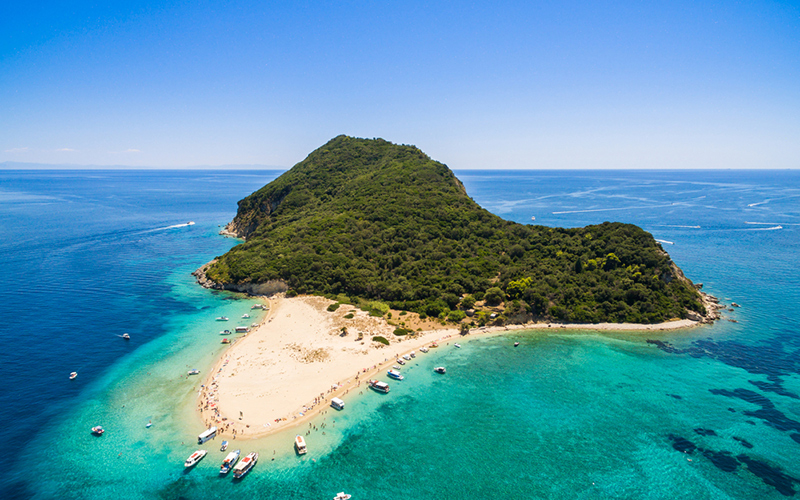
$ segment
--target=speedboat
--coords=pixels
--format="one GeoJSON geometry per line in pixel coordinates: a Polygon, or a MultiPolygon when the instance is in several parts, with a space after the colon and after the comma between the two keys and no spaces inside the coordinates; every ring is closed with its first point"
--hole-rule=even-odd
{"type": "Polygon", "coordinates": [[[395,365],[391,368],[398,371],[401,370],[401,367],[397,365],[395,365]]]}
{"type": "Polygon", "coordinates": [[[405,365],[405,361],[403,359],[397,358],[396,360],[398,364],[403,365],[405,365]]]}
{"type": "Polygon", "coordinates": [[[227,440],[224,440],[221,445],[220,450],[224,452],[228,447],[229,444],[227,440]]]}
{"type": "Polygon", "coordinates": [[[147,425],[146,423],[146,428],[149,428],[153,425],[151,421],[148,421],[147,425]]]}
{"type": "Polygon", "coordinates": [[[257,461],[259,456],[257,452],[252,452],[242,459],[233,469],[234,474],[234,478],[239,479],[245,476],[255,465],[257,461]]]}
{"type": "Polygon", "coordinates": [[[250,315],[246,313],[242,315],[242,319],[246,319],[250,318],[250,315]]]}
{"type": "Polygon", "coordinates": [[[376,380],[369,380],[369,386],[375,391],[384,393],[388,393],[390,389],[388,384],[384,382],[376,380]]]}
{"type": "Polygon", "coordinates": [[[343,492],[339,492],[333,499],[334,500],[349,500],[351,497],[351,495],[343,492]]]}
{"type": "Polygon", "coordinates": [[[230,335],[232,333],[231,331],[226,329],[227,330],[220,331],[219,334],[222,335],[230,335]]]}
{"type": "Polygon", "coordinates": [[[124,333],[122,336],[123,339],[128,340],[130,339],[130,335],[128,333],[124,333]]]}
{"type": "Polygon", "coordinates": [[[202,449],[194,452],[185,462],[185,467],[188,468],[192,467],[197,464],[200,460],[206,456],[208,450],[202,450],[202,449]]]}
{"type": "Polygon", "coordinates": [[[407,361],[410,361],[411,359],[411,357],[407,354],[405,355],[404,355],[401,357],[407,361]]]}
{"type": "Polygon", "coordinates": [[[307,453],[307,449],[306,444],[304,438],[300,435],[296,435],[295,440],[294,446],[298,455],[303,455],[307,453]]]}
{"type": "Polygon", "coordinates": [[[421,352],[426,353],[430,350],[426,347],[421,347],[420,350],[421,352]]]}
{"type": "Polygon", "coordinates": [[[240,450],[238,449],[229,453],[225,458],[222,463],[219,473],[224,475],[228,473],[234,467],[236,463],[239,459],[240,454],[240,450]]]}
{"type": "Polygon", "coordinates": [[[192,369],[188,371],[188,375],[196,375],[200,373],[199,369],[192,369]]]}
{"type": "Polygon", "coordinates": [[[78,375],[77,372],[73,372],[75,371],[71,372],[69,377],[70,379],[71,380],[75,379],[77,376],[78,375]]]}
{"type": "Polygon", "coordinates": [[[392,370],[388,370],[388,372],[387,372],[389,377],[399,380],[403,380],[404,378],[398,371],[392,370]]]}
{"type": "Polygon", "coordinates": [[[437,348],[439,347],[437,342],[433,342],[430,346],[432,348],[437,348]]]}
{"type": "Polygon", "coordinates": [[[412,350],[409,354],[409,355],[411,358],[415,358],[416,356],[415,352],[413,351],[412,350]]]}
{"type": "Polygon", "coordinates": [[[196,223],[193,221],[189,221],[188,223],[187,221],[187,226],[193,225],[196,223]]]}
{"type": "Polygon", "coordinates": [[[454,346],[457,348],[461,348],[461,345],[459,343],[455,343],[454,346]]]}
{"type": "Polygon", "coordinates": [[[221,342],[223,344],[230,344],[230,339],[226,338],[223,338],[221,342]]]}
{"type": "Polygon", "coordinates": [[[229,319],[230,318],[223,316],[221,316],[216,318],[216,321],[228,321],[229,319]]]}
{"type": "Polygon", "coordinates": [[[104,432],[105,431],[102,426],[96,426],[91,428],[92,432],[92,433],[97,436],[101,436],[104,432]]]}
{"type": "Polygon", "coordinates": [[[433,369],[435,372],[441,374],[445,374],[446,372],[446,371],[445,367],[437,367],[433,369]]]}
{"type": "Polygon", "coordinates": [[[518,347],[520,344],[519,342],[515,342],[514,345],[514,347],[518,347]]]}

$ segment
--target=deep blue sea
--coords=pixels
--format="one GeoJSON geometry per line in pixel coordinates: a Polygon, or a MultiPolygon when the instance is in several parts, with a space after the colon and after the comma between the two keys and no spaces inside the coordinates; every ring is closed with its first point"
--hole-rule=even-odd
{"type": "Polygon", "coordinates": [[[253,301],[240,295],[205,290],[196,285],[190,272],[238,243],[216,234],[235,214],[237,201],[281,174],[275,171],[0,171],[0,339],[2,343],[0,421],[5,422],[6,452],[0,455],[0,499],[214,498],[329,499],[342,489],[357,499],[776,499],[800,494],[800,171],[456,171],[474,200],[492,212],[516,222],[571,227],[613,221],[635,223],[653,234],[687,275],[725,303],[740,303],[715,325],[670,332],[627,333],[556,330],[467,338],[461,350],[448,346],[419,357],[388,395],[353,396],[333,424],[307,438],[310,452],[301,459],[292,452],[293,431],[242,444],[243,452],[260,451],[262,460],[241,483],[216,475],[223,454],[212,446],[208,457],[188,473],[182,467],[202,426],[193,409],[201,378],[186,376],[189,367],[207,371],[222,352],[214,317],[248,314],[253,301]],[[100,439],[91,435],[89,428],[100,423],[108,430],[100,439]],[[433,377],[432,366],[447,365],[447,377],[433,377]]]}

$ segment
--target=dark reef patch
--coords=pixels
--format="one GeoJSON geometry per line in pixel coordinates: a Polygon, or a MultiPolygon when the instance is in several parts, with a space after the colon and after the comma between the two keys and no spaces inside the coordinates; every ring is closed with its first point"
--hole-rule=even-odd
{"type": "Polygon", "coordinates": [[[704,436],[717,436],[717,434],[714,430],[710,429],[701,428],[697,428],[693,430],[698,434],[704,436]]]}
{"type": "Polygon", "coordinates": [[[743,446],[749,449],[751,449],[755,446],[743,438],[736,437],[732,438],[737,441],[743,446]]]}
{"type": "Polygon", "coordinates": [[[733,472],[738,468],[739,462],[736,458],[732,456],[730,452],[709,450],[701,450],[702,454],[707,458],[718,468],[726,472],[733,472]]]}
{"type": "Polygon", "coordinates": [[[674,449],[683,453],[692,453],[698,448],[692,442],[680,436],[671,434],[667,437],[672,441],[672,446],[674,449]]]}
{"type": "Polygon", "coordinates": [[[790,438],[792,439],[799,444],[800,444],[800,434],[794,433],[792,434],[790,434],[790,438]]]}
{"type": "Polygon", "coordinates": [[[761,409],[754,411],[744,411],[743,413],[748,416],[752,416],[766,421],[771,426],[782,431],[789,431],[791,430],[800,431],[800,422],[787,417],[784,413],[777,409],[769,399],[759,393],[746,389],[738,388],[732,391],[724,389],[710,389],[711,394],[726,396],[741,399],[747,402],[758,405],[761,409]]]}
{"type": "Polygon", "coordinates": [[[767,484],[772,486],[783,495],[788,496],[793,496],[796,492],[794,488],[794,483],[800,483],[800,479],[795,478],[784,473],[783,471],[764,462],[742,454],[736,457],[739,461],[745,465],[749,471],[761,479],[767,484]]]}
{"type": "Polygon", "coordinates": [[[682,396],[675,394],[666,394],[669,396],[673,398],[678,400],[682,400],[683,398],[682,396]]]}

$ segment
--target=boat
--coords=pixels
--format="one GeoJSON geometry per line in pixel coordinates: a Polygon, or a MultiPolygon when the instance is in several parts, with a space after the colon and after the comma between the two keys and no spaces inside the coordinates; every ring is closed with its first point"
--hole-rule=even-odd
{"type": "Polygon", "coordinates": [[[220,335],[230,335],[232,332],[230,330],[226,329],[219,332],[220,335]]]}
{"type": "Polygon", "coordinates": [[[426,353],[430,350],[426,347],[421,347],[420,350],[421,352],[426,353]]]}
{"type": "Polygon", "coordinates": [[[240,454],[240,450],[238,449],[231,452],[227,455],[223,461],[220,469],[219,474],[227,474],[234,467],[236,463],[239,459],[240,454]]]}
{"type": "Polygon", "coordinates": [[[343,410],[345,406],[345,402],[342,399],[335,397],[331,399],[331,406],[335,409],[339,410],[343,410]]]}
{"type": "Polygon", "coordinates": [[[97,436],[101,436],[105,431],[102,426],[96,426],[91,428],[91,430],[93,434],[97,436]]]}
{"type": "Polygon", "coordinates": [[[407,361],[410,361],[411,359],[411,357],[407,354],[405,355],[403,355],[402,358],[407,361]]]}
{"type": "Polygon", "coordinates": [[[193,221],[189,221],[188,223],[187,221],[187,226],[193,225],[196,223],[193,221]]]}
{"type": "Polygon", "coordinates": [[[396,360],[398,364],[403,365],[405,365],[405,361],[402,359],[397,358],[396,360]]]}
{"type": "Polygon", "coordinates": [[[531,220],[535,220],[535,216],[533,216],[532,215],[531,220]]]}
{"type": "Polygon", "coordinates": [[[259,456],[257,452],[252,452],[242,459],[233,469],[234,474],[234,478],[239,479],[245,476],[255,465],[257,461],[259,456]]]}
{"type": "Polygon", "coordinates": [[[221,443],[220,451],[224,451],[223,452],[227,450],[229,443],[227,440],[223,440],[222,445],[221,443]]]}
{"type": "Polygon", "coordinates": [[[389,369],[387,373],[389,377],[393,378],[397,380],[402,380],[405,378],[397,371],[389,369]]]}
{"type": "Polygon", "coordinates": [[[520,343],[519,342],[515,342],[514,345],[514,347],[518,347],[520,343]]]}
{"type": "Polygon", "coordinates": [[[124,333],[122,336],[123,339],[128,340],[130,339],[130,335],[128,333],[124,333]]]}
{"type": "Polygon", "coordinates": [[[235,327],[235,332],[238,333],[245,333],[249,331],[249,328],[245,326],[239,326],[235,327]]]}
{"type": "Polygon", "coordinates": [[[197,464],[200,460],[206,456],[208,450],[202,450],[202,449],[194,452],[185,462],[185,467],[188,468],[192,467],[197,464]]]}
{"type": "Polygon", "coordinates": [[[303,455],[307,453],[307,449],[306,444],[304,438],[300,435],[296,435],[295,439],[294,446],[298,455],[303,455]]]}
{"type": "Polygon", "coordinates": [[[409,354],[409,355],[411,358],[415,358],[416,356],[415,352],[413,351],[412,350],[409,354]]]}
{"type": "Polygon", "coordinates": [[[445,374],[446,372],[446,371],[445,367],[437,367],[433,369],[435,372],[441,374],[445,374]]]}
{"type": "Polygon", "coordinates": [[[461,348],[461,345],[459,343],[455,343],[454,346],[457,348],[461,348]]]}
{"type": "Polygon", "coordinates": [[[146,428],[149,428],[153,425],[151,421],[148,421],[147,425],[146,423],[146,428]]]}
{"type": "Polygon", "coordinates": [[[223,338],[221,342],[223,344],[230,344],[230,339],[226,338],[223,338]]]}
{"type": "Polygon", "coordinates": [[[216,321],[228,321],[229,319],[230,318],[223,316],[221,316],[216,318],[216,321]]]}
{"type": "Polygon", "coordinates": [[[339,492],[333,499],[334,500],[349,500],[351,497],[351,495],[343,492],[339,492]]]}
{"type": "Polygon", "coordinates": [[[437,348],[439,347],[437,342],[433,342],[430,346],[430,348],[437,348]]]}
{"type": "Polygon", "coordinates": [[[369,380],[369,386],[375,391],[384,393],[388,393],[390,389],[388,384],[384,382],[376,380],[369,380]]]}
{"type": "Polygon", "coordinates": [[[76,371],[75,373],[74,371],[70,373],[69,378],[71,380],[75,379],[77,376],[78,375],[76,371]]]}
{"type": "Polygon", "coordinates": [[[395,365],[391,368],[398,371],[402,370],[401,369],[401,367],[397,365],[395,365]]]}
{"type": "Polygon", "coordinates": [[[188,375],[196,375],[200,373],[199,369],[192,369],[188,371],[188,375]]]}
{"type": "Polygon", "coordinates": [[[198,444],[202,444],[211,439],[215,437],[217,432],[217,427],[212,426],[198,436],[198,444]]]}
{"type": "Polygon", "coordinates": [[[250,315],[246,313],[242,315],[242,319],[246,319],[250,318],[250,315]]]}

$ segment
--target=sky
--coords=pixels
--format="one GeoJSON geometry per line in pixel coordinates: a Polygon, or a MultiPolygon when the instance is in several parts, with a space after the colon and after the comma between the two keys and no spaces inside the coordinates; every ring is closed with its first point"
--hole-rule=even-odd
{"type": "Polygon", "coordinates": [[[3,3],[0,7],[0,162],[178,168],[197,166],[250,165],[287,169],[338,134],[412,144],[454,169],[571,169],[800,168],[800,2],[768,1],[477,1],[473,2],[376,0],[366,1],[110,1],[44,1],[3,3]]]}

